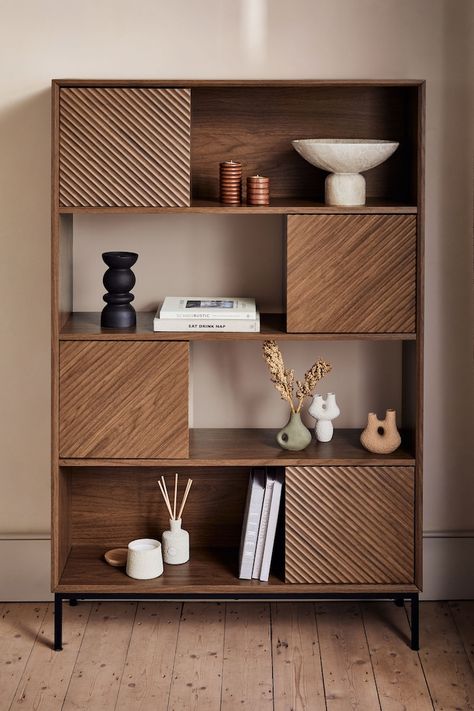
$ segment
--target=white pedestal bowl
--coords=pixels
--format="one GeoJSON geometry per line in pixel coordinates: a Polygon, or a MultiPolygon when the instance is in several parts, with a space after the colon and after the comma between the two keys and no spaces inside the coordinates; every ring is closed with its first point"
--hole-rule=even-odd
{"type": "Polygon", "coordinates": [[[292,141],[292,146],[303,158],[316,167],[329,172],[325,182],[325,203],[329,205],[342,206],[354,206],[365,205],[366,195],[365,179],[360,173],[380,165],[392,155],[399,146],[398,142],[383,140],[361,139],[301,139],[292,141]]]}

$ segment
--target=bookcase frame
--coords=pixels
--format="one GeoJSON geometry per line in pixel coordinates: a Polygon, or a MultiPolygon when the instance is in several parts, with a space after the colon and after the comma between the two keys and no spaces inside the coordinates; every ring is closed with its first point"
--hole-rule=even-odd
{"type": "MultiPolygon", "coordinates": [[[[156,598],[285,599],[382,598],[412,601],[412,647],[418,648],[418,596],[422,583],[423,329],[424,159],[424,81],[371,80],[341,81],[240,81],[84,80],[54,80],[52,86],[52,590],[55,595],[55,649],[62,648],[62,599],[125,597],[131,599],[156,598]],[[392,332],[382,324],[370,331],[359,327],[307,332],[308,325],[288,332],[285,314],[261,314],[261,333],[153,333],[152,313],[139,313],[135,330],[100,329],[100,313],[75,313],[72,294],[74,217],[83,213],[148,214],[176,213],[223,214],[270,214],[307,216],[310,232],[318,229],[318,219],[330,215],[361,216],[389,216],[410,216],[416,223],[415,244],[406,247],[414,262],[410,274],[415,328],[407,315],[399,332],[392,332]],[[60,448],[61,416],[61,350],[67,346],[79,349],[81,343],[94,354],[94,343],[107,345],[134,343],[181,345],[196,340],[221,341],[248,340],[261,341],[267,338],[282,340],[388,340],[402,343],[402,446],[394,454],[380,456],[365,451],[359,443],[359,430],[336,429],[333,440],[321,448],[314,442],[303,452],[280,451],[272,429],[190,429],[188,451],[177,435],[178,456],[158,456],[115,449],[113,436],[119,442],[121,427],[107,437],[106,423],[101,423],[108,449],[85,452],[79,429],[73,439],[78,449],[60,448]],[[342,485],[351,468],[400,467],[413,473],[413,504],[409,532],[413,552],[413,569],[409,582],[323,582],[287,583],[283,573],[272,574],[268,583],[237,579],[237,537],[249,472],[255,466],[302,468],[307,475],[313,468],[339,468],[342,485]],[[80,89],[130,89],[191,90],[189,205],[66,205],[59,199],[65,148],[61,136],[61,90],[80,89]],[[101,558],[107,547],[126,544],[131,536],[151,534],[164,527],[158,505],[150,503],[149,489],[157,474],[181,469],[193,472],[197,487],[189,502],[188,517],[193,547],[189,564],[176,567],[154,581],[137,581],[108,566],[101,558]],[[306,164],[289,146],[290,138],[308,136],[397,139],[401,146],[391,159],[367,174],[367,205],[360,207],[333,207],[323,204],[323,173],[306,164]],[[218,203],[218,162],[231,156],[243,160],[249,173],[257,169],[270,177],[272,200],[269,206],[226,206],[218,203]],[[200,504],[208,514],[201,516],[200,504]]],[[[86,406],[83,398],[90,397],[93,409],[100,411],[100,382],[95,393],[77,391],[72,407],[86,406]]],[[[89,167],[77,157],[69,162],[69,181],[79,172],[87,187],[89,167]]],[[[374,285],[382,272],[376,265],[373,270],[374,285]]],[[[146,176],[136,190],[138,196],[146,186],[146,176]]],[[[114,377],[102,361],[102,375],[114,377]]],[[[170,144],[170,162],[175,161],[174,144],[170,144]]],[[[394,292],[390,308],[397,309],[397,296],[394,292]]],[[[75,374],[67,385],[73,389],[75,374]]]]}

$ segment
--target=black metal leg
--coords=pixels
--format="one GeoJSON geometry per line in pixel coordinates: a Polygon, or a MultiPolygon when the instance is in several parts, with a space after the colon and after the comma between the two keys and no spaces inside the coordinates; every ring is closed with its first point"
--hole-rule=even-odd
{"type": "Polygon", "coordinates": [[[61,651],[63,647],[62,646],[62,596],[56,592],[54,602],[54,651],[61,651]]]}
{"type": "Polygon", "coordinates": [[[404,598],[402,597],[396,597],[394,600],[394,604],[399,607],[403,607],[404,605],[404,598]]]}
{"type": "Polygon", "coordinates": [[[411,649],[417,651],[419,650],[419,595],[414,593],[411,597],[411,649]]]}
{"type": "Polygon", "coordinates": [[[77,606],[78,604],[78,600],[74,598],[70,598],[69,600],[69,604],[72,608],[72,606],[77,606]]]}

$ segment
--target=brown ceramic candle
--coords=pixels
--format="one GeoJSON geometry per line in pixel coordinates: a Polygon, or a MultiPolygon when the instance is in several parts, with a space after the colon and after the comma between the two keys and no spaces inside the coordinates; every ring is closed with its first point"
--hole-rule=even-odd
{"type": "Polygon", "coordinates": [[[250,205],[268,205],[270,201],[269,178],[257,175],[247,177],[247,203],[250,205]]]}
{"type": "Polygon", "coordinates": [[[242,168],[241,163],[233,161],[220,162],[219,171],[219,177],[220,201],[226,204],[240,204],[242,199],[242,168]]]}

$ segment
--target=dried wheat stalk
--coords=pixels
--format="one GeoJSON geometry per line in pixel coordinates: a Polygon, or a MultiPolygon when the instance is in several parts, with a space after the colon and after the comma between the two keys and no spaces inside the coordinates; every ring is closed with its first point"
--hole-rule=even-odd
{"type": "Polygon", "coordinates": [[[295,385],[294,370],[285,368],[283,357],[277,343],[273,340],[268,340],[263,342],[263,356],[269,368],[271,380],[277,390],[280,394],[281,398],[287,400],[293,413],[300,412],[305,397],[310,397],[313,393],[319,380],[331,370],[331,365],[319,359],[305,374],[304,381],[296,381],[296,395],[298,402],[296,408],[293,401],[295,385]]]}

